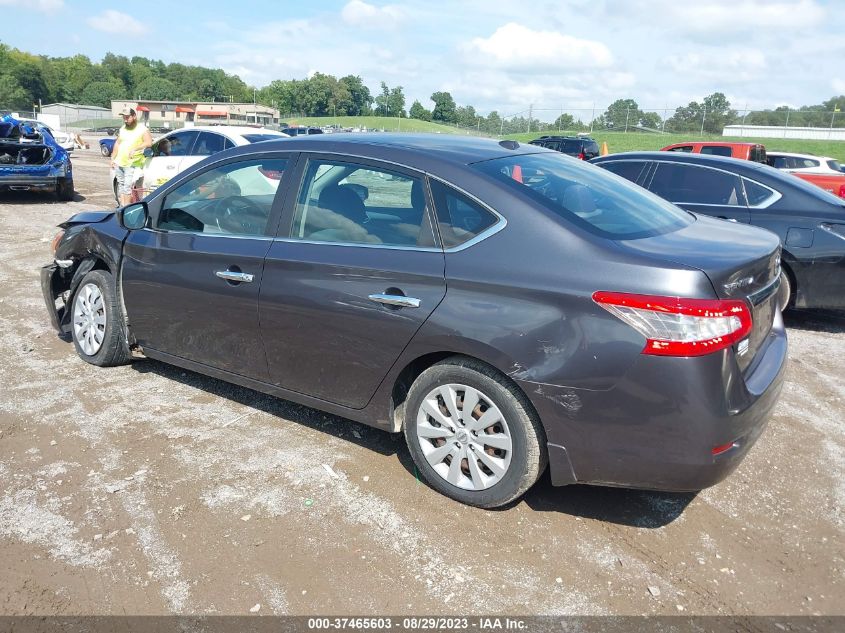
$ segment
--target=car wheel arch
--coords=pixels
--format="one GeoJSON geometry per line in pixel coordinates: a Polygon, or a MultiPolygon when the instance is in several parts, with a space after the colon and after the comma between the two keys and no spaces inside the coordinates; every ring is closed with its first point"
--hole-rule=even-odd
{"type": "Polygon", "coordinates": [[[532,414],[540,418],[529,396],[513,378],[500,368],[488,361],[475,355],[453,351],[440,351],[424,354],[408,362],[395,378],[390,395],[390,410],[391,431],[397,433],[402,431],[405,415],[405,406],[408,393],[415,380],[425,371],[431,367],[446,360],[452,360],[457,364],[464,363],[472,365],[480,364],[499,375],[523,401],[524,406],[530,407],[532,414]]]}

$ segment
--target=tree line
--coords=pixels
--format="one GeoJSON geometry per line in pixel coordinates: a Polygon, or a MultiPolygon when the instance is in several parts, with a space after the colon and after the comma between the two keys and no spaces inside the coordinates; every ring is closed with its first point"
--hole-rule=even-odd
{"type": "Polygon", "coordinates": [[[845,96],[833,97],[819,104],[790,109],[784,106],[769,110],[739,114],[722,92],[715,92],[702,100],[679,107],[665,120],[656,112],[642,110],[634,99],[617,99],[598,117],[585,122],[564,112],[551,123],[541,121],[528,110],[528,115],[504,116],[495,110],[482,117],[472,105],[458,105],[448,91],[436,91],[430,97],[430,109],[415,99],[407,110],[403,86],[389,86],[383,81],[374,95],[359,76],[349,75],[339,78],[318,72],[305,79],[275,80],[261,89],[246,84],[238,75],[230,75],[222,70],[159,61],[137,56],[129,57],[107,53],[99,64],[82,55],[67,57],[48,57],[18,50],[0,42],[0,108],[31,110],[36,103],[64,102],[109,107],[113,99],[255,102],[277,108],[283,116],[385,116],[423,120],[469,128],[494,135],[524,132],[604,130],[651,130],[721,134],[724,125],[743,123],[758,125],[845,126],[845,116],[831,116],[845,105],[845,96]]]}

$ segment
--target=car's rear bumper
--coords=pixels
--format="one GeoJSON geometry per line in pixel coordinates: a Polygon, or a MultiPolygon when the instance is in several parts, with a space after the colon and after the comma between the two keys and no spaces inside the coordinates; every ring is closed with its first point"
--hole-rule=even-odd
{"type": "Polygon", "coordinates": [[[779,396],[784,379],[787,354],[787,339],[779,311],[771,332],[761,347],[750,371],[742,375],[731,350],[696,358],[677,358],[642,356],[632,371],[611,390],[591,391],[522,383],[542,419],[548,437],[550,466],[553,484],[588,483],[671,491],[695,491],[717,484],[736,468],[762,433],[779,396]]]}
{"type": "Polygon", "coordinates": [[[0,190],[55,190],[58,178],[55,176],[32,176],[23,174],[15,175],[4,175],[0,180],[0,190]]]}

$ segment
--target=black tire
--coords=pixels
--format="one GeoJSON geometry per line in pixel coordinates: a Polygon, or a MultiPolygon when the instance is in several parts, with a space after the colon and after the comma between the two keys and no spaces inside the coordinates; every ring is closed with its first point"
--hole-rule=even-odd
{"type": "Polygon", "coordinates": [[[784,270],[782,270],[780,277],[781,286],[779,294],[780,306],[781,311],[784,312],[792,307],[793,299],[792,283],[789,274],[784,270]]]}
{"type": "Polygon", "coordinates": [[[104,157],[110,157],[111,155],[111,150],[105,145],[100,145],[100,149],[101,153],[104,157]]]}
{"type": "Polygon", "coordinates": [[[92,270],[81,280],[71,303],[71,334],[75,348],[80,357],[87,362],[102,367],[124,365],[130,361],[131,355],[127,342],[125,322],[117,298],[114,278],[109,272],[101,270],[92,270]],[[105,318],[105,326],[93,325],[87,318],[86,313],[91,315],[91,319],[105,318]],[[97,334],[95,338],[87,338],[84,332],[97,329],[97,334]],[[101,302],[88,302],[87,297],[95,296],[98,291],[101,302]],[[97,337],[100,339],[99,346],[94,349],[97,337]]]}
{"type": "MultiPolygon", "coordinates": [[[[421,373],[412,385],[407,397],[403,429],[409,450],[420,474],[431,487],[449,497],[466,504],[483,508],[493,508],[505,505],[521,497],[537,480],[544,471],[548,462],[545,433],[535,411],[522,391],[509,379],[494,369],[474,359],[456,356],[444,360],[421,373]],[[427,420],[426,425],[435,419],[420,411],[424,401],[436,388],[450,384],[463,385],[475,390],[499,410],[505,423],[511,444],[509,465],[497,481],[487,488],[467,489],[451,483],[434,469],[427,459],[421,443],[426,441],[437,447],[441,439],[420,439],[417,434],[419,417],[427,420]]],[[[483,445],[484,429],[474,434],[474,438],[458,432],[469,429],[461,421],[450,441],[463,441],[466,449],[459,465],[464,476],[461,481],[478,485],[469,465],[470,455],[478,455],[478,448],[470,447],[470,443],[479,442],[483,445]]],[[[451,466],[451,460],[437,465],[441,468],[451,466]]],[[[459,421],[463,419],[463,392],[459,421]]],[[[482,460],[475,459],[476,470],[482,464],[482,460]]],[[[480,412],[485,403],[480,400],[481,405],[474,410],[480,412]]],[[[488,446],[482,450],[489,454],[493,449],[488,446]]],[[[476,421],[478,413],[469,412],[476,421]]],[[[495,433],[503,433],[501,427],[495,433]]]]}
{"type": "Polygon", "coordinates": [[[56,185],[56,195],[59,201],[72,201],[74,198],[74,183],[72,178],[58,178],[56,185]]]}

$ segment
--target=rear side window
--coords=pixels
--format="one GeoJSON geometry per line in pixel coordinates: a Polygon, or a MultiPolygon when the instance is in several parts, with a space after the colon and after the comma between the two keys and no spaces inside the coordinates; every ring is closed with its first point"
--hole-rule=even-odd
{"type": "Polygon", "coordinates": [[[737,206],[744,206],[745,202],[743,198],[740,178],[735,175],[705,167],[661,162],[658,166],[649,186],[650,190],[665,199],[675,203],[686,203],[737,206]]]}
{"type": "Polygon", "coordinates": [[[284,137],[278,135],[264,134],[246,134],[242,137],[249,143],[253,143],[260,142],[268,140],[277,140],[284,137]]]}
{"type": "Polygon", "coordinates": [[[514,190],[529,197],[552,213],[594,234],[617,240],[643,238],[679,230],[695,221],[690,214],[654,196],[626,180],[581,161],[574,161],[557,154],[534,154],[495,159],[475,164],[476,168],[514,190]]]}
{"type": "Polygon", "coordinates": [[[732,151],[730,147],[726,146],[702,146],[700,154],[705,154],[732,157],[732,151]]]}
{"type": "Polygon", "coordinates": [[[219,134],[208,132],[201,132],[198,138],[193,151],[193,155],[206,156],[217,153],[225,149],[225,138],[219,134]]]}
{"type": "Polygon", "coordinates": [[[578,155],[582,150],[582,142],[577,140],[569,140],[565,141],[562,141],[560,147],[560,151],[567,154],[572,155],[578,155]]]}
{"type": "Polygon", "coordinates": [[[635,183],[637,182],[646,164],[645,161],[640,161],[627,160],[623,161],[615,161],[598,163],[599,166],[628,180],[635,183]]]}
{"type": "Polygon", "coordinates": [[[495,224],[498,218],[479,204],[452,188],[438,181],[432,180],[431,188],[437,213],[437,219],[443,247],[447,249],[456,247],[473,239],[495,224]]]}
{"type": "Polygon", "coordinates": [[[772,190],[746,178],[742,178],[749,206],[754,207],[764,204],[776,195],[772,190]]]}

